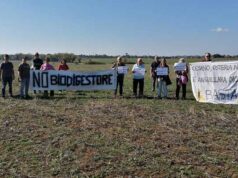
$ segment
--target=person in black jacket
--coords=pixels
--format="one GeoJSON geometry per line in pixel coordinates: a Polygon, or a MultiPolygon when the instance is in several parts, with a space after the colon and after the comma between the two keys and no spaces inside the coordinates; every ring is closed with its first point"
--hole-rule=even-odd
{"type": "MultiPolygon", "coordinates": [[[[38,51],[36,54],[35,52],[35,57],[34,57],[32,66],[33,70],[40,70],[41,67],[43,63],[43,61],[44,60],[40,59],[38,51]]],[[[34,89],[34,94],[36,94],[36,92],[34,89]]],[[[41,92],[40,90],[39,92],[41,92]]]]}
{"type": "Polygon", "coordinates": [[[4,61],[1,65],[0,68],[0,80],[2,80],[2,96],[4,99],[5,95],[5,90],[7,83],[9,87],[9,91],[10,97],[13,97],[12,90],[12,83],[15,78],[14,71],[14,67],[12,63],[10,62],[9,61],[9,55],[4,55],[4,61]]]}
{"type": "MultiPolygon", "coordinates": [[[[123,91],[124,77],[124,73],[118,73],[117,78],[117,83],[116,88],[114,92],[114,96],[116,97],[118,88],[119,86],[119,93],[121,97],[123,95],[123,91]]],[[[118,67],[125,66],[125,64],[122,60],[122,58],[120,55],[117,59],[117,62],[113,64],[112,68],[113,68],[118,71],[118,67]]]]}
{"type": "Polygon", "coordinates": [[[43,63],[43,61],[44,60],[40,59],[38,51],[35,55],[35,58],[33,60],[33,69],[36,70],[40,70],[41,67],[43,63]]]}
{"type": "Polygon", "coordinates": [[[157,77],[156,72],[157,66],[158,68],[160,64],[160,60],[158,56],[155,56],[154,60],[151,64],[150,72],[152,83],[152,92],[156,91],[155,90],[155,87],[157,82],[155,81],[157,81],[157,77]]]}

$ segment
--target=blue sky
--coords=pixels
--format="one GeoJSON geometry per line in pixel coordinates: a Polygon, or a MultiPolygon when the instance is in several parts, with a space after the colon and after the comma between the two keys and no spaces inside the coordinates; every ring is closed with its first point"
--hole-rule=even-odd
{"type": "Polygon", "coordinates": [[[201,55],[208,51],[212,53],[229,54],[233,55],[238,53],[238,0],[0,0],[0,53],[33,53],[37,52],[44,53],[71,52],[78,54],[104,54],[121,55],[127,53],[131,54],[144,55],[201,55]]]}

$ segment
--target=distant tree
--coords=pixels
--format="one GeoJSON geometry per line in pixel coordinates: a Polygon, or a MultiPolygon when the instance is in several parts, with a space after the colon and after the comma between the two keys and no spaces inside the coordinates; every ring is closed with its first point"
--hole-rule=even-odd
{"type": "Polygon", "coordinates": [[[216,58],[224,58],[226,56],[218,54],[214,54],[213,57],[216,58]]]}

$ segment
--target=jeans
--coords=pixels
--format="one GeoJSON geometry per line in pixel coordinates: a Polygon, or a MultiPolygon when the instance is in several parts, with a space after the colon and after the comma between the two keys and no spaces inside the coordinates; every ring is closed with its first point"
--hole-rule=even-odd
{"type": "Polygon", "coordinates": [[[28,96],[29,86],[30,79],[28,78],[22,78],[21,81],[20,92],[20,96],[23,97],[25,96],[26,98],[28,96]]]}
{"type": "Polygon", "coordinates": [[[2,78],[2,97],[5,97],[5,92],[6,86],[8,83],[9,89],[9,93],[11,97],[12,95],[12,79],[13,81],[12,77],[4,77],[6,78],[2,78]]]}
{"type": "Polygon", "coordinates": [[[166,81],[162,80],[161,80],[159,81],[158,82],[158,97],[165,97],[166,98],[168,94],[167,86],[166,81]]]}
{"type": "Polygon", "coordinates": [[[122,75],[118,74],[117,78],[117,82],[116,89],[114,93],[116,96],[117,93],[118,87],[119,85],[119,93],[122,97],[123,91],[123,87],[124,79],[124,75],[122,75]]]}
{"type": "Polygon", "coordinates": [[[136,97],[137,95],[137,90],[139,84],[139,96],[143,96],[144,86],[144,79],[133,79],[133,92],[136,97]]]}
{"type": "Polygon", "coordinates": [[[185,99],[186,97],[186,84],[181,84],[180,79],[178,78],[176,78],[176,99],[179,99],[179,95],[181,86],[182,86],[182,99],[185,99]]]}

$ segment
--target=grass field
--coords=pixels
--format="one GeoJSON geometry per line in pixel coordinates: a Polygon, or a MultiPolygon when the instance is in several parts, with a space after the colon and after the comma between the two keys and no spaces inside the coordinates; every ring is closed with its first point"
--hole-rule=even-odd
{"type": "MultiPolygon", "coordinates": [[[[62,94],[57,93],[53,99],[43,99],[32,94],[33,99],[25,100],[10,98],[0,99],[0,177],[122,177],[238,177],[238,117],[237,106],[231,105],[217,105],[196,103],[192,95],[190,83],[188,85],[187,100],[181,100],[177,101],[173,99],[163,100],[156,99],[157,94],[151,92],[149,73],[147,72],[145,81],[145,94],[149,99],[132,99],[132,74],[127,75],[125,79],[125,98],[119,98],[113,99],[113,91],[95,92],[66,92],[62,94]]],[[[106,65],[69,64],[72,70],[86,71],[107,69],[111,68],[112,60],[102,60],[106,65]]],[[[175,90],[175,76],[172,71],[172,65],[176,60],[170,60],[172,84],[169,88],[169,96],[174,98],[175,90]]],[[[18,82],[14,80],[14,95],[19,93],[18,82]]],[[[146,66],[148,71],[150,60],[146,59],[146,66]]]]}

